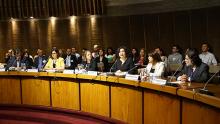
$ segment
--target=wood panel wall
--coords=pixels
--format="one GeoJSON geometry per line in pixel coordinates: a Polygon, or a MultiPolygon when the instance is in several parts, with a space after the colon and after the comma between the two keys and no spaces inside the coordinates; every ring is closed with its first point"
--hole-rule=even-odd
{"type": "Polygon", "coordinates": [[[102,15],[104,14],[104,7],[105,3],[104,0],[0,0],[0,19],[15,18],[27,18],[32,17],[43,18],[53,16],[59,17],[63,17],[75,15],[102,15]]]}
{"type": "Polygon", "coordinates": [[[31,54],[35,52],[37,48],[41,48],[49,52],[52,47],[56,46],[59,48],[64,48],[75,47],[79,50],[83,48],[92,48],[92,44],[99,44],[106,48],[106,47],[111,46],[115,48],[119,47],[121,45],[125,45],[128,47],[146,48],[147,52],[151,51],[154,47],[159,46],[163,48],[168,55],[171,51],[171,46],[174,44],[179,44],[184,49],[190,47],[194,47],[200,49],[202,42],[207,41],[213,47],[213,51],[217,58],[220,58],[220,43],[219,45],[220,37],[220,7],[213,7],[211,8],[206,8],[194,10],[181,11],[164,13],[140,15],[124,16],[96,16],[86,17],[58,18],[15,20],[0,21],[0,51],[1,61],[3,61],[4,52],[10,48],[27,48],[31,50],[31,54]]]}

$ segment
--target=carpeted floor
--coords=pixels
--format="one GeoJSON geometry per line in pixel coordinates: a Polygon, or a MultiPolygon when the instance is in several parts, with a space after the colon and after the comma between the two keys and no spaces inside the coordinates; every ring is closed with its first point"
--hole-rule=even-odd
{"type": "Polygon", "coordinates": [[[3,105],[2,105],[0,105],[0,124],[120,124],[124,123],[122,122],[108,118],[101,116],[83,112],[79,111],[66,110],[62,109],[52,108],[46,107],[26,106],[3,105]]]}

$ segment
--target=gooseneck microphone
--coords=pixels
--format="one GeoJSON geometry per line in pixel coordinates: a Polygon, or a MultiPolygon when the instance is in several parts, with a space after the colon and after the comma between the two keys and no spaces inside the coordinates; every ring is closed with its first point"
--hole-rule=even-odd
{"type": "MultiPolygon", "coordinates": [[[[39,71],[43,71],[44,69],[44,68],[48,62],[50,58],[49,56],[46,61],[39,71]]],[[[44,61],[44,60],[43,59],[43,61],[44,61]]]]}
{"type": "Polygon", "coordinates": [[[171,82],[173,78],[183,65],[184,61],[185,62],[184,59],[178,67],[173,74],[170,79],[170,83],[171,82]]]}
{"type": "Polygon", "coordinates": [[[116,59],[116,60],[113,65],[112,65],[110,69],[110,73],[112,73],[113,66],[117,63],[118,59],[116,59]]]}
{"type": "Polygon", "coordinates": [[[128,73],[132,71],[138,67],[142,65],[138,63],[133,65],[135,66],[133,67],[126,72],[128,73]]]}
{"type": "Polygon", "coordinates": [[[217,74],[218,74],[220,70],[217,71],[217,72],[213,74],[205,84],[203,88],[201,89],[199,89],[199,93],[209,95],[214,96],[214,93],[211,92],[207,89],[206,88],[208,84],[216,75],[217,74]]]}
{"type": "Polygon", "coordinates": [[[186,61],[184,59],[181,63],[172,75],[169,80],[169,82],[167,79],[166,85],[169,86],[178,87],[178,85],[173,83],[171,83],[173,78],[174,76],[175,78],[176,73],[181,69],[179,68],[183,67],[183,63],[186,61]]]}

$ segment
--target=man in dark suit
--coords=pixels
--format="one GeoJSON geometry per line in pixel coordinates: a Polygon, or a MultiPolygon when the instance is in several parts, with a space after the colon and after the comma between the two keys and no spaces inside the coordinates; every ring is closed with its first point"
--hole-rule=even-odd
{"type": "Polygon", "coordinates": [[[48,59],[48,57],[44,55],[43,56],[43,51],[40,49],[38,49],[37,54],[34,58],[34,67],[40,69],[38,70],[42,70],[46,64],[48,59]]]}
{"type": "Polygon", "coordinates": [[[20,70],[21,68],[21,64],[22,62],[21,57],[21,53],[20,52],[16,52],[16,54],[13,60],[12,58],[8,63],[6,67],[6,70],[11,70],[9,69],[16,70],[20,70]],[[12,69],[13,66],[14,69],[12,69]]]}
{"type": "Polygon", "coordinates": [[[75,69],[75,68],[77,65],[77,60],[76,56],[71,54],[71,49],[67,49],[66,52],[66,56],[64,57],[65,69],[75,69]]]}
{"type": "Polygon", "coordinates": [[[178,76],[178,80],[181,80],[183,82],[188,82],[186,81],[195,82],[206,82],[208,80],[209,76],[209,68],[207,64],[203,63],[201,59],[199,57],[198,51],[195,49],[189,49],[186,53],[185,60],[185,64],[186,64],[178,76]]]}

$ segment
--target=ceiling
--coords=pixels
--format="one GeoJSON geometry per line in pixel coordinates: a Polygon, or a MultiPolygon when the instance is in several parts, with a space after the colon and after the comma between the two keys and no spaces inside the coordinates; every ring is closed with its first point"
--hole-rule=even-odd
{"type": "Polygon", "coordinates": [[[142,14],[153,13],[157,13],[173,11],[188,10],[192,9],[205,8],[215,6],[220,6],[220,0],[105,0],[106,8],[106,13],[108,16],[112,16],[131,15],[142,14]]]}

